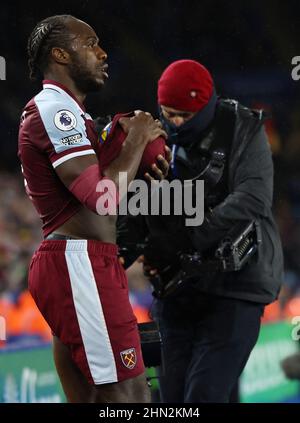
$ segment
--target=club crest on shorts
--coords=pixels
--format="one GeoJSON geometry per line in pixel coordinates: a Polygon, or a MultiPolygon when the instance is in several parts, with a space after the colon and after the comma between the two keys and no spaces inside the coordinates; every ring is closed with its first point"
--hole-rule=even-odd
{"type": "Polygon", "coordinates": [[[131,348],[120,352],[121,359],[124,366],[130,369],[132,369],[135,367],[137,360],[137,358],[135,348],[131,348]]]}
{"type": "Polygon", "coordinates": [[[75,127],[77,123],[77,122],[76,118],[74,114],[68,110],[61,110],[56,113],[56,114],[54,118],[54,123],[57,128],[63,131],[69,131],[75,127]]]}

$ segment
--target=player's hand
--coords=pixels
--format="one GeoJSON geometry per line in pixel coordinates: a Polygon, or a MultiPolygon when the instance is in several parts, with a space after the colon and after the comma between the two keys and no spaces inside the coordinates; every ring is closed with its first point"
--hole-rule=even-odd
{"type": "Polygon", "coordinates": [[[165,146],[166,155],[165,158],[161,155],[157,155],[157,161],[160,163],[156,164],[156,163],[152,164],[152,169],[153,173],[149,174],[150,173],[146,173],[144,176],[148,181],[155,180],[162,180],[166,178],[168,174],[171,160],[172,160],[172,153],[169,147],[165,146]]]}
{"type": "Polygon", "coordinates": [[[158,119],[154,120],[150,113],[141,111],[135,111],[135,116],[128,118],[123,117],[119,119],[119,122],[125,132],[126,133],[130,133],[134,136],[132,138],[136,143],[139,138],[142,142],[147,143],[152,141],[161,136],[167,139],[167,134],[162,128],[162,124],[158,119]]]}

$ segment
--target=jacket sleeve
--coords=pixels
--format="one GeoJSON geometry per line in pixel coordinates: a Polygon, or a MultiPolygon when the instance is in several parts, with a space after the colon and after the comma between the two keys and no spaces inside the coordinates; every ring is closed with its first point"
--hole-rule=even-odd
{"type": "Polygon", "coordinates": [[[244,220],[252,220],[264,217],[269,216],[272,205],[273,189],[273,166],[272,157],[266,134],[262,126],[260,129],[249,142],[240,157],[237,157],[239,148],[233,145],[234,150],[232,151],[229,168],[234,166],[234,169],[230,169],[228,173],[232,174],[231,181],[230,193],[223,202],[216,206],[210,213],[206,214],[203,224],[197,227],[189,227],[188,229],[191,240],[195,249],[201,252],[213,246],[220,241],[229,230],[236,224],[244,220]],[[236,158],[238,163],[234,165],[236,158]]]}

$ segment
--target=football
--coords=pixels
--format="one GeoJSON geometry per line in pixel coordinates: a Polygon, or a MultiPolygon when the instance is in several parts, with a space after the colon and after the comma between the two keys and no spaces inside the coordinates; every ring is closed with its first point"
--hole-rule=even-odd
{"type": "MultiPolygon", "coordinates": [[[[132,114],[118,114],[113,119],[111,123],[105,127],[100,136],[100,141],[105,152],[102,156],[100,162],[104,168],[108,166],[110,162],[116,158],[119,154],[123,143],[127,136],[118,121],[121,117],[125,116],[126,117],[132,114]]],[[[165,140],[162,136],[147,144],[143,153],[136,177],[143,178],[146,172],[151,173],[153,163],[158,164],[157,159],[158,155],[166,156],[165,147],[165,140]]],[[[153,171],[152,172],[152,176],[154,176],[153,171]]]]}
{"type": "MultiPolygon", "coordinates": [[[[165,139],[162,137],[160,137],[147,144],[143,153],[139,168],[137,174],[137,176],[142,178],[146,172],[150,173],[151,175],[152,165],[154,163],[158,164],[157,157],[159,155],[163,155],[161,156],[165,157],[165,139]]],[[[152,176],[154,176],[153,171],[152,172],[152,176]]]]}

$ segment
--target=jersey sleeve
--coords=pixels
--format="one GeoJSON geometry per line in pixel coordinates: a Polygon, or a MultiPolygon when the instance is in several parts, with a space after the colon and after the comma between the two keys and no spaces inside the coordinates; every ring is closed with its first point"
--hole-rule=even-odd
{"type": "Polygon", "coordinates": [[[82,111],[73,104],[56,101],[53,102],[45,101],[41,98],[35,100],[45,131],[46,142],[43,144],[51,162],[53,167],[55,168],[66,161],[75,157],[92,154],[96,154],[91,142],[88,138],[85,119],[82,111]]]}

